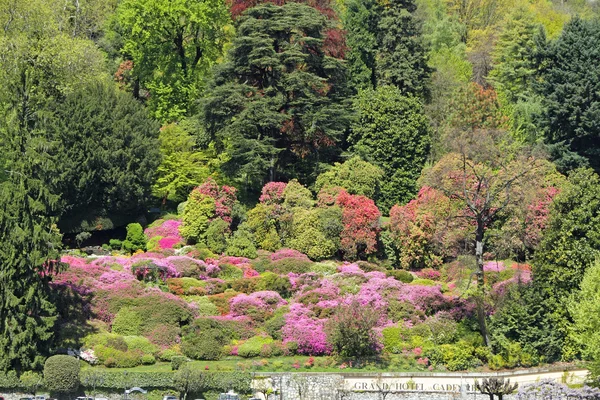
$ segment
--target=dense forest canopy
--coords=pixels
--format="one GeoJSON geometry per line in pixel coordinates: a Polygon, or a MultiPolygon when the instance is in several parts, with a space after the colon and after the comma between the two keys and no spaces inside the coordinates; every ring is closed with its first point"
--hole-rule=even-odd
{"type": "Polygon", "coordinates": [[[600,14],[596,1],[572,0],[0,0],[0,373],[42,370],[46,357],[65,347],[89,348],[106,367],[131,366],[184,356],[200,360],[219,359],[224,353],[242,357],[293,355],[376,358],[385,353],[409,357],[415,368],[464,370],[485,364],[494,369],[561,361],[590,360],[594,374],[600,373],[599,306],[592,301],[600,296],[600,14]],[[114,254],[104,263],[60,253],[83,244],[99,244],[114,254]],[[446,340],[435,335],[445,329],[454,333],[446,340]],[[367,304],[376,311],[370,316],[360,310],[367,304]]]}

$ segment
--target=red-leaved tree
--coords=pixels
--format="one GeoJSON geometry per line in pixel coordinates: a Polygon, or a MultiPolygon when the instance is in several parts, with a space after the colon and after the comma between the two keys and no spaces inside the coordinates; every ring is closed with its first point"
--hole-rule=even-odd
{"type": "Polygon", "coordinates": [[[335,203],[342,208],[342,217],[343,229],[341,233],[341,249],[346,259],[355,259],[377,252],[377,240],[380,229],[380,220],[381,214],[373,200],[361,195],[350,195],[345,190],[341,190],[335,203]]]}

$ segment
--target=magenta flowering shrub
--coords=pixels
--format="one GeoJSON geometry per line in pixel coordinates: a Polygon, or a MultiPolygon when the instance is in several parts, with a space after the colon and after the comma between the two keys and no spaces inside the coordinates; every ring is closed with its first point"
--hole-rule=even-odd
{"type": "Polygon", "coordinates": [[[489,261],[483,264],[484,273],[485,272],[500,272],[506,269],[506,268],[503,262],[499,261],[489,261]]]}
{"type": "Polygon", "coordinates": [[[273,262],[286,258],[293,258],[300,259],[306,261],[310,261],[310,259],[304,254],[297,250],[287,248],[283,248],[278,250],[270,256],[271,261],[273,262]]]}
{"type": "Polygon", "coordinates": [[[259,291],[249,295],[243,294],[239,294],[231,299],[230,300],[230,315],[234,317],[241,316],[248,316],[261,321],[270,315],[279,307],[287,304],[276,291],[259,291]]]}
{"type": "Polygon", "coordinates": [[[338,267],[338,272],[344,274],[355,275],[359,275],[363,276],[364,275],[364,271],[356,264],[352,263],[353,264],[345,264],[338,267]]]}
{"type": "Polygon", "coordinates": [[[181,237],[174,237],[168,236],[170,237],[163,237],[163,238],[159,240],[158,245],[161,250],[173,249],[175,245],[179,244],[183,241],[181,237]]]}
{"type": "Polygon", "coordinates": [[[236,192],[236,188],[224,185],[220,187],[211,176],[202,184],[193,190],[196,191],[215,200],[215,213],[217,217],[222,219],[229,224],[232,222],[231,213],[233,207],[237,201],[236,192]]]}
{"type": "Polygon", "coordinates": [[[283,203],[284,199],[284,191],[287,186],[287,183],[281,182],[269,182],[263,186],[261,195],[259,199],[260,202],[267,205],[271,205],[275,204],[278,205],[283,203]]]}
{"type": "Polygon", "coordinates": [[[224,264],[230,264],[236,266],[238,266],[242,264],[249,264],[250,260],[247,258],[243,257],[227,256],[223,256],[218,259],[218,263],[221,267],[224,264]]]}
{"type": "Polygon", "coordinates": [[[308,355],[323,355],[331,353],[331,347],[328,343],[325,331],[325,324],[326,320],[322,320],[315,318],[314,313],[309,309],[301,304],[295,303],[290,306],[290,310],[285,319],[285,324],[282,329],[282,335],[284,343],[293,342],[297,343],[298,347],[298,353],[308,355]]]}
{"type": "Polygon", "coordinates": [[[423,279],[436,280],[440,279],[441,275],[442,274],[438,271],[431,268],[425,268],[421,270],[416,272],[416,274],[419,278],[423,279]]]}
{"type": "Polygon", "coordinates": [[[440,286],[433,286],[405,285],[398,297],[398,300],[408,302],[414,305],[418,309],[425,312],[431,313],[452,307],[453,303],[452,299],[446,297],[442,294],[440,286]]]}
{"type": "Polygon", "coordinates": [[[178,241],[183,241],[179,233],[179,227],[181,226],[182,222],[178,220],[165,220],[161,222],[163,220],[158,220],[149,226],[144,232],[148,239],[158,236],[165,238],[169,237],[172,238],[178,238],[178,241]]]}

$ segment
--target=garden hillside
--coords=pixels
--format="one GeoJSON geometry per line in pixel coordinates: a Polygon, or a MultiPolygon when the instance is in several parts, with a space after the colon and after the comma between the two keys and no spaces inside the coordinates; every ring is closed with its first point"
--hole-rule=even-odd
{"type": "MultiPolygon", "coordinates": [[[[521,254],[525,258],[535,248],[552,245],[554,230],[566,222],[563,206],[574,201],[594,200],[596,209],[589,209],[589,202],[579,206],[599,215],[597,175],[585,169],[565,180],[547,161],[532,166],[531,157],[524,161],[538,177],[524,188],[513,178],[512,203],[507,197],[509,192],[503,186],[497,214],[511,210],[511,214],[484,226],[487,237],[481,270],[470,244],[477,230],[476,208],[470,208],[472,200],[424,185],[416,199],[403,206],[393,206],[389,218],[383,218],[373,200],[325,183],[316,197],[297,181],[267,183],[256,207],[240,214],[235,188],[217,185],[211,178],[192,191],[178,214],[167,214],[143,229],[139,224],[129,224],[125,241],[111,240],[104,256],[63,255],[50,280],[51,289],[60,299],[55,348],[75,348],[88,363],[113,368],[128,368],[165,362],[178,366],[183,360],[198,360],[206,369],[229,370],[233,368],[274,370],[351,368],[454,371],[487,368],[495,370],[579,359],[596,347],[577,340],[590,332],[584,316],[593,303],[574,301],[598,284],[598,265],[577,278],[584,283],[571,287],[569,299],[541,291],[558,267],[546,272],[542,259],[534,265],[509,259],[508,254],[521,254]],[[551,326],[557,322],[551,303],[560,302],[573,311],[573,320],[561,320],[574,331],[569,334],[551,326]],[[491,249],[507,256],[504,260],[492,257],[491,249]],[[524,241],[505,243],[505,234],[524,241]]],[[[431,168],[432,184],[448,173],[448,188],[454,187],[460,159],[452,155],[431,168]]],[[[490,181],[490,198],[494,181],[499,185],[507,178],[497,172],[490,181]]],[[[467,178],[474,188],[478,172],[467,178]]]]}
{"type": "Polygon", "coordinates": [[[360,369],[389,370],[495,370],[553,363],[582,363],[591,371],[589,383],[600,387],[600,73],[600,2],[589,0],[0,0],[0,378],[34,385],[43,369],[61,371],[66,382],[76,367],[71,355],[85,359],[91,370],[118,375],[124,367],[158,374],[189,361],[192,373],[259,368],[271,371],[360,369]]]}

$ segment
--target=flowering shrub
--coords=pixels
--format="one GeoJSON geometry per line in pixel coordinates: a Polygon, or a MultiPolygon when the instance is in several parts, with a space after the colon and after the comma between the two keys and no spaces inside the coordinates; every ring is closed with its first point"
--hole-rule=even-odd
{"type": "Polygon", "coordinates": [[[276,261],[286,258],[293,258],[300,259],[306,261],[310,261],[308,257],[299,251],[293,249],[283,248],[278,250],[270,256],[271,261],[275,262],[276,261]]]}
{"type": "Polygon", "coordinates": [[[269,182],[263,186],[261,195],[259,201],[267,205],[278,204],[282,204],[284,199],[284,191],[288,183],[280,182],[269,182]]]}
{"type": "Polygon", "coordinates": [[[341,234],[341,248],[344,253],[344,257],[348,259],[354,259],[363,254],[371,254],[377,251],[377,239],[380,228],[379,221],[381,215],[378,208],[372,200],[364,196],[356,195],[351,195],[342,189],[337,197],[336,204],[342,208],[342,220],[344,227],[341,234]]]}
{"type": "Polygon", "coordinates": [[[144,232],[148,239],[152,239],[153,237],[160,236],[164,238],[167,237],[177,238],[181,239],[179,232],[179,228],[181,225],[181,221],[177,220],[157,220],[147,227],[144,232]]]}
{"type": "Polygon", "coordinates": [[[97,364],[99,360],[95,353],[93,349],[81,349],[79,354],[81,359],[82,359],[92,365],[93,365],[97,364]]]}
{"type": "Polygon", "coordinates": [[[483,264],[484,273],[485,272],[500,272],[506,269],[506,268],[503,262],[493,261],[489,261],[483,264]]]}
{"type": "Polygon", "coordinates": [[[231,224],[231,212],[234,205],[237,201],[236,193],[236,189],[232,187],[224,185],[220,188],[213,178],[209,177],[205,182],[194,190],[201,194],[214,199],[215,203],[215,212],[216,216],[231,224]]]}
{"type": "Polygon", "coordinates": [[[295,303],[290,306],[290,312],[286,315],[284,327],[282,329],[282,335],[285,343],[293,342],[297,343],[298,349],[297,350],[299,354],[314,355],[330,354],[332,347],[328,344],[324,328],[325,320],[316,319],[313,312],[301,304],[295,303]]]}
{"type": "Polygon", "coordinates": [[[420,271],[416,272],[417,276],[422,279],[437,280],[441,277],[441,273],[438,271],[431,268],[425,268],[420,271]]]}
{"type": "Polygon", "coordinates": [[[233,316],[250,316],[253,320],[263,321],[279,307],[287,304],[276,291],[261,291],[259,292],[255,292],[249,295],[244,294],[240,294],[230,300],[230,314],[233,316]]]}

